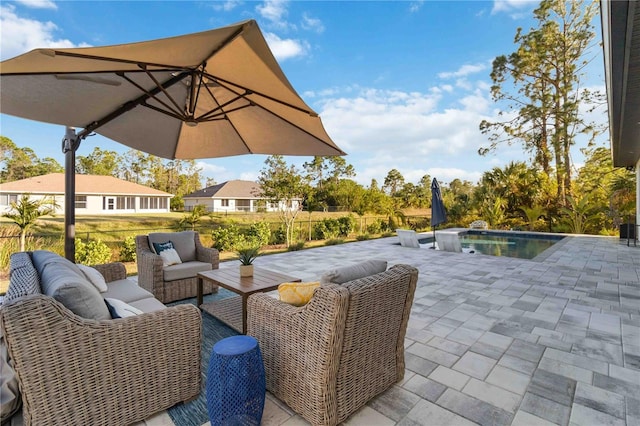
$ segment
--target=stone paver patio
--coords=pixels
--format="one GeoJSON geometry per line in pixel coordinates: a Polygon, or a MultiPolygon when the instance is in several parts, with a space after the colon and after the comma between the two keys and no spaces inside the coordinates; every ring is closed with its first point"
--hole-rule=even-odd
{"type": "MultiPolygon", "coordinates": [[[[532,260],[405,248],[397,245],[398,239],[394,237],[260,257],[255,264],[313,281],[328,269],[373,258],[387,259],[389,264],[404,263],[418,267],[420,274],[406,338],[406,373],[403,381],[370,402],[347,421],[347,425],[469,425],[640,425],[640,247],[630,247],[616,238],[577,236],[566,238],[532,260]]],[[[274,398],[268,397],[262,424],[271,425],[298,425],[307,423],[274,398]]],[[[164,413],[149,420],[147,424],[173,424],[164,413]]],[[[235,267],[238,262],[226,262],[220,267],[235,267]]]]}

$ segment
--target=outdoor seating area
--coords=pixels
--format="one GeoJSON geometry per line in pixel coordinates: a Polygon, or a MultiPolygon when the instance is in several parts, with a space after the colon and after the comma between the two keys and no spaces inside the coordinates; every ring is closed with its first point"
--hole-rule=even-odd
{"type": "MultiPolygon", "coordinates": [[[[340,408],[343,402],[335,402],[339,415],[324,420],[311,416],[311,424],[333,424],[344,421],[351,425],[396,424],[455,424],[594,424],[636,424],[640,421],[638,397],[640,389],[640,252],[613,237],[569,236],[533,260],[458,253],[434,250],[408,250],[400,245],[398,236],[258,257],[255,266],[313,282],[337,265],[354,264],[381,258],[388,260],[388,272],[415,269],[417,282],[402,344],[395,348],[404,350],[404,378],[398,370],[378,396],[357,398],[348,392],[339,397],[352,408],[340,408]]],[[[263,348],[268,391],[261,424],[307,424],[298,407],[285,396],[284,386],[294,392],[307,381],[321,378],[310,365],[287,369],[273,354],[275,346],[266,342],[289,329],[307,327],[307,335],[331,337],[329,331],[315,327],[320,322],[299,314],[306,309],[285,305],[266,294],[249,297],[249,335],[255,335],[263,348]],[[263,321],[266,306],[274,314],[279,310],[289,313],[296,322],[279,330],[274,321],[263,321]]],[[[351,385],[338,379],[353,368],[364,378],[374,378],[374,359],[358,363],[365,355],[355,353],[350,365],[333,365],[337,373],[326,376],[326,387],[337,383],[337,396],[351,385]]],[[[148,417],[138,425],[186,424],[166,411],[148,417]]],[[[203,312],[203,320],[228,334],[230,329],[203,312]]],[[[337,298],[345,288],[329,286],[327,290],[316,290],[318,297],[327,291],[337,298]]],[[[220,269],[237,268],[237,261],[221,263],[220,269]]],[[[349,301],[340,317],[349,322],[349,301]]],[[[186,303],[181,309],[191,314],[193,307],[186,303]]],[[[33,399],[27,399],[26,408],[32,409],[33,399]]],[[[347,340],[340,346],[348,355],[347,340]]],[[[91,353],[100,352],[86,342],[91,353]]],[[[317,302],[312,300],[308,306],[311,311],[317,302]]],[[[145,387],[145,394],[158,392],[145,387]]],[[[376,313],[375,318],[385,317],[386,313],[376,313]]],[[[205,383],[198,383],[202,395],[205,383]]],[[[3,326],[9,320],[3,313],[3,326]]],[[[348,345],[361,345],[357,339],[348,345]]],[[[173,334],[153,328],[167,336],[173,334]]],[[[137,318],[118,320],[136,322],[137,318]]],[[[152,333],[150,340],[161,338],[152,333]]],[[[133,354],[123,353],[121,360],[133,354]]],[[[95,401],[84,403],[95,407],[95,401]]]]}

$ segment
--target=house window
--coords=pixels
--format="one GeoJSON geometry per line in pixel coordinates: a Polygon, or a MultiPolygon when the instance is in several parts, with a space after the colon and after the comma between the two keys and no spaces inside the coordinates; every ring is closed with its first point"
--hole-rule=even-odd
{"type": "Polygon", "coordinates": [[[75,208],[80,209],[86,209],[87,207],[87,196],[81,195],[76,195],[75,198],[75,208]]]}
{"type": "Polygon", "coordinates": [[[11,202],[17,202],[18,197],[17,194],[1,194],[0,197],[0,205],[10,205],[11,202]]]}
{"type": "Polygon", "coordinates": [[[140,197],[140,209],[167,209],[167,199],[164,197],[140,197]]]}
{"type": "Polygon", "coordinates": [[[229,207],[229,200],[227,199],[222,199],[221,202],[221,206],[224,207],[229,207]]]}

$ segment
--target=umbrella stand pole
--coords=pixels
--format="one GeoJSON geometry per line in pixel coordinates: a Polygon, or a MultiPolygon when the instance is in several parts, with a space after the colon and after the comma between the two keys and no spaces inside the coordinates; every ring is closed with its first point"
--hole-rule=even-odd
{"type": "Polygon", "coordinates": [[[76,152],[80,144],[80,138],[76,135],[75,128],[67,127],[65,132],[65,136],[62,142],[62,150],[65,155],[65,241],[64,245],[65,253],[65,257],[70,261],[75,263],[75,168],[76,152]]]}

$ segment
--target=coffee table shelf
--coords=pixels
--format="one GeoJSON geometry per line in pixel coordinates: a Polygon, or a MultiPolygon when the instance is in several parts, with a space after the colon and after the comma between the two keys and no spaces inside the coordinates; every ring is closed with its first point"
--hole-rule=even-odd
{"type": "Polygon", "coordinates": [[[243,334],[246,334],[247,320],[247,299],[251,294],[259,292],[267,292],[276,290],[281,283],[288,282],[301,282],[299,278],[257,267],[254,267],[253,277],[240,277],[239,267],[230,267],[197,273],[198,280],[197,306],[201,309],[224,322],[243,334]],[[203,284],[205,280],[240,295],[203,304],[203,284]]]}
{"type": "Polygon", "coordinates": [[[213,316],[226,324],[241,334],[243,332],[242,311],[242,296],[232,296],[227,298],[205,303],[200,306],[202,310],[213,316]]]}

